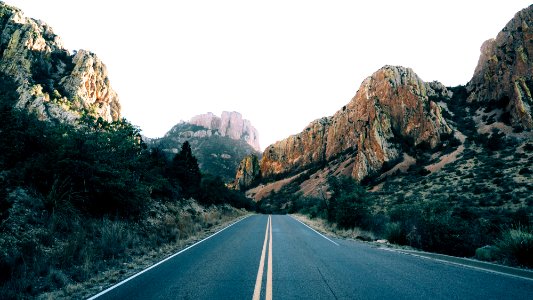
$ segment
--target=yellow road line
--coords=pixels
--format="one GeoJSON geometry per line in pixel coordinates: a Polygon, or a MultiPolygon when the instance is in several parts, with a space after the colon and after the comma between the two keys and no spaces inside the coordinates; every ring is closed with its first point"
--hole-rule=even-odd
{"type": "Polygon", "coordinates": [[[271,300],[272,298],[272,256],[273,258],[272,251],[272,221],[270,218],[270,232],[269,243],[268,262],[267,275],[266,296],[266,300],[271,300]]]}
{"type": "Polygon", "coordinates": [[[269,226],[271,221],[271,217],[269,216],[267,223],[262,251],[259,267],[257,275],[256,280],[253,297],[253,300],[259,300],[260,298],[261,287],[264,268],[265,255],[268,237],[269,230],[269,226]]]}

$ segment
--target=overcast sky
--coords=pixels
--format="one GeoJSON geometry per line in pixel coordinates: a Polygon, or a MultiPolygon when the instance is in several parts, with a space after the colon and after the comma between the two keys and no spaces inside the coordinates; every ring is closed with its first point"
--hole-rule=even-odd
{"type": "Polygon", "coordinates": [[[147,137],[160,137],[178,122],[209,111],[219,115],[223,110],[240,112],[259,130],[261,148],[298,132],[314,119],[333,114],[353,97],[364,79],[384,65],[399,65],[410,67],[425,81],[438,80],[448,86],[464,84],[471,78],[479,56],[479,49],[484,40],[495,37],[516,12],[529,5],[530,1],[515,0],[497,1],[395,1],[279,0],[259,1],[249,0],[139,1],[83,0],[4,0],[9,4],[19,7],[30,17],[43,20],[51,26],[69,50],[86,49],[97,54],[107,66],[112,86],[120,96],[123,116],[143,130],[147,137]]]}

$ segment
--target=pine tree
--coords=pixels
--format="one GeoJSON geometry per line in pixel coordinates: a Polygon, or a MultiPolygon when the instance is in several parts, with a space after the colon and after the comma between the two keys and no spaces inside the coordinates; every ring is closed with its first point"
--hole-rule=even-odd
{"type": "Polygon", "coordinates": [[[171,177],[173,177],[181,187],[183,191],[185,197],[194,197],[198,196],[201,179],[201,175],[197,160],[193,155],[189,142],[185,141],[183,144],[180,152],[176,154],[172,162],[171,177]]]}

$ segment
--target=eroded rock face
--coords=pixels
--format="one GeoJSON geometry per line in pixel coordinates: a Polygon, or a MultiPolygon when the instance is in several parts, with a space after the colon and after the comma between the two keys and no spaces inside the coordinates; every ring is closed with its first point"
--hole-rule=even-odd
{"type": "Polygon", "coordinates": [[[515,14],[513,18],[495,38],[487,41],[482,45],[480,57],[472,79],[467,86],[470,95],[467,101],[484,103],[489,102],[496,102],[511,114],[511,125],[527,129],[533,129],[533,122],[532,113],[533,99],[531,94],[533,90],[533,16],[533,5],[515,14]]]}
{"type": "Polygon", "coordinates": [[[93,54],[87,51],[81,50],[72,56],[64,47],[60,39],[49,26],[40,21],[28,18],[18,9],[0,2],[0,71],[12,77],[19,86],[18,90],[20,98],[16,106],[30,111],[37,114],[40,119],[57,119],[62,121],[71,122],[79,118],[83,112],[87,112],[97,117],[101,117],[108,121],[118,120],[120,116],[120,104],[116,94],[110,85],[105,65],[93,54]]]}
{"type": "Polygon", "coordinates": [[[327,136],[329,125],[331,121],[331,117],[318,119],[312,122],[300,133],[289,137],[283,140],[277,142],[267,147],[263,153],[261,163],[261,172],[264,177],[268,177],[273,175],[287,173],[291,171],[296,171],[316,163],[324,161],[325,157],[327,142],[327,136]]]}
{"type": "Polygon", "coordinates": [[[235,140],[239,140],[240,139],[245,141],[257,151],[261,151],[259,141],[258,131],[252,126],[250,121],[243,118],[241,114],[237,112],[229,112],[223,111],[221,117],[219,117],[210,112],[206,114],[199,115],[192,118],[189,123],[217,131],[222,136],[227,136],[235,140]]]}
{"type": "Polygon", "coordinates": [[[72,59],[74,67],[70,75],[66,76],[61,79],[60,83],[68,94],[73,98],[81,99],[85,108],[94,107],[98,115],[109,121],[120,119],[120,105],[116,92],[111,88],[106,67],[98,57],[94,54],[85,50],[81,50],[76,53],[72,59]]]}
{"type": "Polygon", "coordinates": [[[262,177],[266,177],[305,169],[343,156],[347,159],[355,158],[351,175],[357,180],[362,180],[365,176],[376,173],[386,163],[398,159],[402,152],[401,143],[406,142],[414,147],[422,145],[433,148],[439,144],[443,133],[452,133],[441,114],[440,107],[429,99],[433,97],[450,98],[452,94],[441,84],[436,82],[428,83],[424,82],[409,68],[385,66],[364,81],[353,99],[333,116],[314,121],[300,133],[267,147],[260,164],[262,177]]]}
{"type": "Polygon", "coordinates": [[[260,171],[259,160],[257,156],[252,154],[245,157],[240,163],[237,172],[235,181],[233,185],[236,190],[242,190],[246,189],[251,186],[254,181],[260,177],[260,171]]]}

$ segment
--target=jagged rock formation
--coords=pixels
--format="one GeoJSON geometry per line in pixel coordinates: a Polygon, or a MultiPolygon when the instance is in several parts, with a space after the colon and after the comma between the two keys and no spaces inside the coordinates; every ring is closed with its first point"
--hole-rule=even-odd
{"type": "Polygon", "coordinates": [[[243,119],[241,114],[237,112],[231,112],[223,111],[221,117],[219,117],[210,112],[206,114],[199,115],[192,118],[189,123],[207,128],[208,129],[215,130],[222,136],[227,136],[235,140],[241,139],[245,141],[257,151],[261,151],[259,143],[259,138],[257,130],[252,126],[250,120],[243,119]]]}
{"type": "Polygon", "coordinates": [[[252,185],[260,176],[260,169],[259,160],[257,156],[252,154],[247,156],[241,161],[237,170],[236,179],[233,184],[233,187],[238,190],[244,189],[252,185]]]}
{"type": "Polygon", "coordinates": [[[333,116],[314,121],[300,133],[267,147],[261,161],[261,172],[263,177],[303,170],[317,164],[325,163],[344,154],[354,158],[351,175],[357,180],[362,180],[365,176],[376,173],[384,164],[398,159],[402,152],[401,143],[407,143],[415,147],[422,145],[433,148],[440,143],[442,134],[451,134],[451,129],[442,117],[440,107],[432,101],[432,97],[451,97],[451,93],[441,84],[436,82],[428,83],[424,82],[410,69],[401,67],[385,66],[364,81],[353,99],[333,116]]]}
{"type": "Polygon", "coordinates": [[[511,125],[525,129],[533,129],[532,107],[533,103],[532,93],[533,89],[533,45],[531,41],[533,36],[533,5],[515,14],[515,16],[495,38],[487,41],[482,45],[480,58],[472,78],[467,87],[470,94],[468,101],[480,103],[495,102],[511,114],[511,125]]]}
{"type": "MultiPolygon", "coordinates": [[[[247,156],[252,154],[257,156],[261,154],[256,150],[245,140],[244,135],[238,138],[234,138],[227,133],[231,131],[226,130],[224,135],[219,131],[220,125],[220,119],[212,114],[206,114],[193,118],[195,124],[186,122],[179,123],[166,133],[164,137],[158,139],[144,140],[153,147],[157,147],[172,155],[178,152],[182,145],[186,140],[190,143],[193,154],[197,157],[201,171],[207,173],[220,176],[226,182],[232,182],[240,161],[247,156]]],[[[248,120],[249,128],[252,128],[257,136],[257,132],[253,129],[248,120]]],[[[239,113],[232,113],[239,116],[242,121],[239,113]]]]}
{"type": "Polygon", "coordinates": [[[72,55],[64,47],[60,39],[49,26],[42,22],[24,16],[23,12],[0,1],[0,71],[14,79],[18,86],[20,98],[16,106],[37,114],[40,119],[46,120],[52,119],[69,122],[76,121],[84,112],[109,121],[118,120],[120,116],[120,105],[117,95],[110,85],[105,65],[92,53],[81,50],[72,55]]]}
{"type": "MultiPolygon", "coordinates": [[[[533,64],[531,58],[533,54],[533,5],[516,14],[497,37],[484,43],[481,49],[481,57],[472,79],[466,87],[447,88],[437,82],[425,83],[409,68],[385,66],[364,81],[352,101],[333,116],[313,121],[302,132],[267,147],[260,163],[262,176],[268,182],[272,180],[289,181],[297,174],[305,180],[298,188],[303,193],[325,186],[327,176],[350,175],[359,181],[370,175],[391,174],[386,170],[400,161],[402,156],[410,158],[417,174],[426,174],[454,159],[465,149],[465,139],[474,140],[477,145],[487,143],[489,148],[497,148],[506,143],[501,136],[507,136],[509,141],[526,142],[531,139],[533,126],[532,115],[533,64]],[[445,147],[450,155],[439,153],[445,147]],[[443,108],[446,112],[447,122],[441,113],[443,108]]],[[[260,186],[249,192],[258,195],[266,188],[260,186]]]]}

